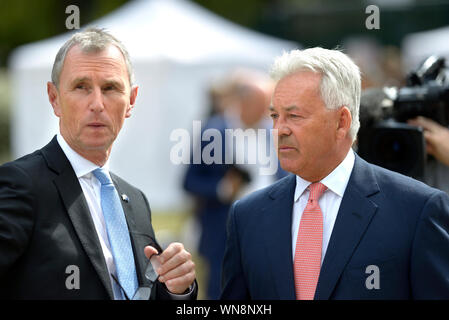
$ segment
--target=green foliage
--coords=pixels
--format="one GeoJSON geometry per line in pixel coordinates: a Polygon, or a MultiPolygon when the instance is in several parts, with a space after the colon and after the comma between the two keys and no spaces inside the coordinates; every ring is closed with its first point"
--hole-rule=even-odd
{"type": "Polygon", "coordinates": [[[80,10],[80,17],[81,27],[89,22],[102,16],[116,9],[128,0],[41,0],[37,1],[31,0],[0,0],[0,67],[7,65],[7,60],[9,55],[14,48],[23,44],[40,40],[66,32],[65,21],[68,16],[65,12],[67,6],[72,5],[77,5],[80,10]]]}
{"type": "Polygon", "coordinates": [[[206,8],[211,11],[225,18],[238,24],[248,27],[253,27],[256,22],[258,21],[260,16],[271,1],[267,0],[246,0],[242,1],[226,0],[195,0],[195,2],[206,8]]]}

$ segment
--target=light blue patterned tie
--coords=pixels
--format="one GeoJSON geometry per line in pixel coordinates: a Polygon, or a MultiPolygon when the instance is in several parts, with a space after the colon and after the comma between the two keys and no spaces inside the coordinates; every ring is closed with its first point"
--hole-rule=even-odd
{"type": "Polygon", "coordinates": [[[106,225],[108,237],[111,247],[119,282],[129,298],[132,298],[137,289],[138,285],[132,248],[128,229],[123,209],[120,202],[119,196],[111,180],[104,169],[98,168],[93,171],[94,176],[101,182],[101,205],[106,225]]]}

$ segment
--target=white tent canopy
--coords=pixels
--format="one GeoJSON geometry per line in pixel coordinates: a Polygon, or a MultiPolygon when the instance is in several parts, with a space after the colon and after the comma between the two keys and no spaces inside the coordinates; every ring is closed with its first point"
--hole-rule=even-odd
{"type": "MultiPolygon", "coordinates": [[[[170,134],[174,129],[181,128],[192,131],[192,120],[202,120],[207,112],[208,104],[206,92],[211,79],[238,66],[251,67],[266,71],[275,56],[295,47],[293,43],[277,39],[248,30],[227,21],[186,0],[136,0],[128,3],[112,13],[89,25],[105,28],[124,43],[130,54],[135,69],[136,81],[140,88],[132,117],[126,120],[123,129],[114,145],[111,157],[111,170],[143,190],[148,197],[154,211],[181,210],[185,208],[186,197],[180,186],[186,166],[172,164],[170,160],[170,150],[176,142],[170,141],[170,134]]],[[[22,46],[13,53],[10,66],[13,92],[12,147],[15,158],[44,146],[58,131],[58,122],[48,101],[45,83],[50,80],[51,68],[57,51],[72,33],[22,46]]]]}
{"type": "Polygon", "coordinates": [[[401,47],[403,54],[404,69],[408,72],[409,71],[416,70],[425,59],[431,55],[436,55],[447,58],[445,59],[449,64],[449,26],[440,28],[416,33],[412,33],[404,37],[401,47]]]}

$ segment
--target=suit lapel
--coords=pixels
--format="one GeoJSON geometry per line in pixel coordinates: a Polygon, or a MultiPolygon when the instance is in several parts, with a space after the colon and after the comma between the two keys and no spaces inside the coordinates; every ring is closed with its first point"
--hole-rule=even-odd
{"type": "Polygon", "coordinates": [[[266,248],[268,262],[271,268],[276,287],[278,291],[279,299],[284,300],[288,300],[295,299],[292,251],[292,242],[291,229],[292,219],[293,199],[296,182],[294,175],[291,175],[281,181],[281,185],[273,190],[269,195],[269,201],[261,213],[262,227],[261,234],[265,234],[264,240],[266,248]]]}
{"type": "Polygon", "coordinates": [[[42,152],[47,161],[49,167],[59,174],[53,181],[58,189],[64,204],[75,230],[86,253],[99,276],[110,298],[113,299],[113,293],[109,275],[95,227],[85,198],[78,180],[68,160],[57,142],[55,137],[47,146],[42,149],[42,152]]]}
{"type": "Polygon", "coordinates": [[[363,236],[377,209],[377,205],[367,198],[378,192],[379,188],[371,168],[366,162],[356,155],[354,168],[344,194],[323,263],[320,273],[319,279],[315,295],[315,299],[329,299],[341,274],[352,255],[355,249],[363,236]]]}

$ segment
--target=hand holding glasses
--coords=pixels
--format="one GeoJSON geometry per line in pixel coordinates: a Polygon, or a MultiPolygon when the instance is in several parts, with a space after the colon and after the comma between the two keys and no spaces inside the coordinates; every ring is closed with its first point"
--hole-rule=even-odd
{"type": "Polygon", "coordinates": [[[115,275],[111,274],[112,278],[118,285],[122,290],[123,293],[126,300],[149,300],[154,283],[158,279],[159,275],[155,270],[160,266],[160,262],[158,261],[157,254],[154,254],[149,260],[145,272],[145,277],[149,282],[148,286],[143,286],[138,288],[131,299],[130,299],[121,285],[115,275]]]}
{"type": "Polygon", "coordinates": [[[149,285],[146,287],[139,287],[134,295],[131,300],[149,300],[151,293],[152,288],[155,282],[158,278],[159,276],[157,272],[155,270],[160,267],[160,263],[158,259],[156,254],[155,254],[149,259],[145,272],[145,278],[149,281],[149,285]]]}

